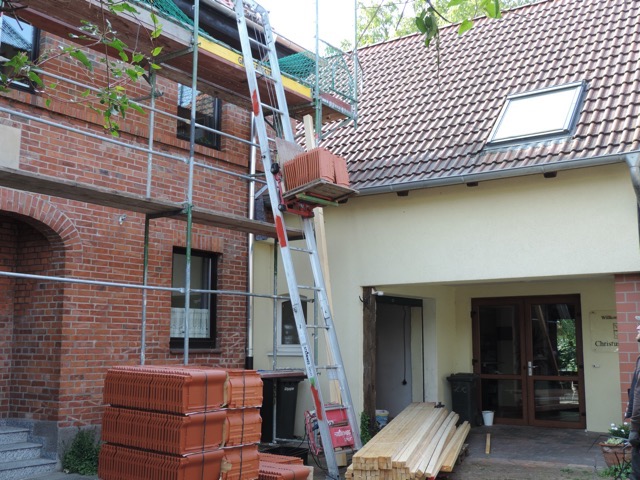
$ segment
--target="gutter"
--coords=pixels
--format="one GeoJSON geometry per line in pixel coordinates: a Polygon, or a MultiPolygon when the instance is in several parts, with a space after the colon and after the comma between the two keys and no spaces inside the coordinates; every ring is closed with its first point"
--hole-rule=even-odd
{"type": "Polygon", "coordinates": [[[365,188],[360,188],[357,196],[362,196],[391,193],[407,192],[411,190],[457,185],[529,175],[544,174],[573,169],[597,166],[601,166],[625,162],[629,165],[636,195],[640,204],[640,150],[635,150],[630,152],[569,160],[551,164],[511,168],[507,170],[480,173],[444,178],[440,178],[415,182],[365,188]]]}

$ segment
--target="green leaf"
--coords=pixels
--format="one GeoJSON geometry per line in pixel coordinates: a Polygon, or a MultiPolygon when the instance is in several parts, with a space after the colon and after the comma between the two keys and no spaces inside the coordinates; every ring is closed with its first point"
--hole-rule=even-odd
{"type": "Polygon", "coordinates": [[[74,58],[84,65],[87,70],[92,71],[93,71],[93,66],[91,62],[85,54],[81,50],[75,49],[68,54],[73,58],[74,58]]]}
{"type": "Polygon", "coordinates": [[[132,57],[132,63],[140,63],[143,59],[144,61],[144,55],[140,53],[134,53],[132,57]]]}
{"type": "Polygon", "coordinates": [[[151,62],[150,67],[155,70],[160,70],[162,67],[160,65],[153,63],[152,64],[151,62]]]}
{"type": "Polygon", "coordinates": [[[161,52],[163,48],[164,47],[157,47],[152,50],[151,55],[154,57],[158,56],[161,52]]]}
{"type": "Polygon", "coordinates": [[[51,106],[51,100],[52,99],[48,98],[45,100],[45,104],[46,108],[50,108],[51,106]]]}
{"type": "Polygon", "coordinates": [[[145,114],[145,112],[143,108],[136,104],[129,104],[130,108],[131,108],[137,112],[141,114],[145,114]]]}
{"type": "Polygon", "coordinates": [[[462,5],[466,3],[466,0],[450,0],[447,6],[448,7],[450,7],[462,5]]]}
{"type": "Polygon", "coordinates": [[[120,57],[122,61],[127,62],[129,61],[128,55],[123,51],[120,51],[119,53],[119,57],[120,57]]]}
{"type": "Polygon", "coordinates": [[[134,69],[130,68],[125,70],[126,74],[128,75],[131,80],[136,81],[139,79],[139,75],[137,71],[134,69]]]}
{"type": "Polygon", "coordinates": [[[27,77],[33,82],[39,86],[43,86],[43,82],[39,75],[33,71],[30,70],[27,74],[27,77]]]}
{"type": "Polygon", "coordinates": [[[423,13],[416,17],[415,20],[416,26],[419,32],[423,33],[424,34],[427,30],[424,19],[424,11],[423,13]]]}
{"type": "Polygon", "coordinates": [[[84,90],[81,95],[84,98],[90,97],[89,96],[91,93],[92,92],[88,89],[84,90]]]}
{"type": "Polygon", "coordinates": [[[472,29],[474,25],[474,21],[467,19],[465,19],[460,25],[458,31],[458,35],[462,35],[466,32],[472,29]]]}

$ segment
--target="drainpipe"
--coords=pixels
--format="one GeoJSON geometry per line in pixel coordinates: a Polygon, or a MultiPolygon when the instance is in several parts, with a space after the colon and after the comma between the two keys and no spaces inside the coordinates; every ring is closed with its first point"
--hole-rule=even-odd
{"type": "MultiPolygon", "coordinates": [[[[253,321],[254,299],[253,295],[254,271],[254,257],[255,235],[249,232],[248,236],[247,279],[248,294],[247,309],[247,321],[246,340],[247,344],[245,362],[245,368],[253,370],[253,321]]],[[[255,142],[256,128],[254,115],[252,113],[251,131],[250,137],[252,144],[250,148],[250,158],[249,173],[252,177],[256,175],[256,147],[255,142]]],[[[255,219],[255,180],[249,181],[248,206],[248,219],[255,219]]]]}
{"type": "Polygon", "coordinates": [[[638,205],[640,206],[640,154],[636,152],[626,155],[626,162],[629,167],[630,171],[630,175],[633,187],[635,192],[638,205]]]}

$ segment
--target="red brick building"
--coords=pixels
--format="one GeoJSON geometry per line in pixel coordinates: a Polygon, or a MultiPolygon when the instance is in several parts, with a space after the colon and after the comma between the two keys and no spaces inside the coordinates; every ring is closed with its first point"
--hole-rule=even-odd
{"type": "MultiPolygon", "coordinates": [[[[189,126],[175,117],[189,115],[191,90],[165,78],[158,78],[152,146],[149,153],[150,85],[144,82],[127,85],[127,95],[147,108],[145,115],[133,112],[120,122],[120,137],[113,137],[103,128],[104,117],[91,108],[92,98],[83,98],[84,84],[97,87],[105,84],[105,70],[89,72],[68,56],[54,54],[68,41],[44,30],[39,32],[7,13],[3,16],[1,54],[9,59],[16,51],[51,56],[43,66],[45,83],[58,83],[45,94],[22,82],[0,96],[0,165],[6,178],[14,178],[15,169],[38,184],[14,189],[0,187],[0,365],[0,424],[29,426],[33,435],[44,438],[47,452],[54,452],[77,428],[101,424],[103,379],[109,366],[127,364],[179,364],[184,362],[182,319],[185,294],[168,289],[184,287],[187,238],[191,238],[192,289],[247,291],[247,225],[232,229],[216,227],[218,217],[231,223],[247,215],[249,188],[245,176],[249,171],[249,146],[214,132],[196,129],[192,197],[201,214],[189,233],[185,219],[170,219],[189,202],[189,126]],[[148,278],[144,281],[145,244],[148,244],[148,278]],[[49,194],[42,194],[42,179],[51,179],[49,194]],[[149,234],[145,235],[145,216],[155,210],[158,218],[148,216],[149,234]],[[90,188],[79,196],[76,185],[90,188]],[[142,283],[155,288],[128,288],[142,283]],[[74,84],[50,74],[79,82],[74,84]],[[66,282],[62,278],[87,282],[66,282]]],[[[246,354],[246,297],[193,292],[190,303],[193,319],[188,363],[243,368],[246,354]]],[[[250,113],[244,108],[202,94],[198,96],[197,122],[247,140],[250,135],[250,113]]],[[[26,18],[43,16],[37,9],[19,13],[26,18]]],[[[89,53],[90,60],[99,66],[101,53],[89,53]]],[[[52,29],[60,33],[60,24],[51,22],[52,29]]],[[[40,20],[39,27],[49,26],[46,18],[40,20]]]]}

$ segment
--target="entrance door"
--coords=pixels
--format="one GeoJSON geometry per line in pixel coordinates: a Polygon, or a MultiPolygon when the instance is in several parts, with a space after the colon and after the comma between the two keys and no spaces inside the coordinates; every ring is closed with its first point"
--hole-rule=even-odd
{"type": "Polygon", "coordinates": [[[562,296],[477,299],[472,301],[474,353],[474,372],[480,376],[481,406],[483,410],[493,410],[495,423],[502,423],[569,428],[585,428],[584,389],[580,303],[579,295],[562,296]]]}

